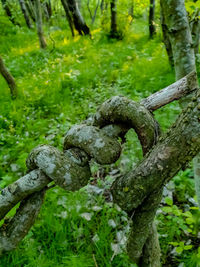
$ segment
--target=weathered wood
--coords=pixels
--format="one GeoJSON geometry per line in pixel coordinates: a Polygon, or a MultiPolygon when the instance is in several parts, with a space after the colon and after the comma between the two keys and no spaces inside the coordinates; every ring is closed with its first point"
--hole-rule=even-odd
{"type": "Polygon", "coordinates": [[[120,144],[117,139],[109,137],[103,131],[96,127],[92,126],[88,126],[84,124],[80,125],[76,125],[71,128],[67,133],[64,140],[64,150],[74,147],[80,148],[81,149],[85,151],[90,157],[95,159],[99,164],[110,164],[116,162],[119,157],[121,153],[121,148],[120,144]]]}
{"type": "Polygon", "coordinates": [[[167,87],[159,91],[140,101],[140,103],[146,107],[147,109],[152,111],[156,110],[165,105],[175,100],[178,100],[184,96],[191,93],[192,92],[198,88],[198,85],[196,77],[196,73],[195,71],[191,72],[191,73],[179,80],[167,87]]]}
{"type": "Polygon", "coordinates": [[[160,0],[164,17],[164,21],[170,41],[172,48],[176,78],[177,80],[183,77],[192,71],[196,70],[195,63],[195,59],[194,50],[192,46],[192,39],[190,30],[189,25],[188,18],[184,3],[184,0],[170,0],[172,1],[164,0],[160,0]]]}
{"type": "Polygon", "coordinates": [[[44,199],[45,189],[42,190],[42,191],[32,194],[22,201],[14,216],[10,221],[5,223],[5,225],[2,225],[0,229],[0,257],[2,253],[10,251],[16,248],[19,243],[26,235],[34,223],[36,218],[39,212],[44,199]]]}
{"type": "Polygon", "coordinates": [[[38,191],[42,190],[51,180],[40,170],[37,169],[32,171],[26,175],[22,177],[13,183],[9,185],[0,191],[0,220],[4,218],[4,217],[16,204],[24,199],[31,194],[38,191]]]}

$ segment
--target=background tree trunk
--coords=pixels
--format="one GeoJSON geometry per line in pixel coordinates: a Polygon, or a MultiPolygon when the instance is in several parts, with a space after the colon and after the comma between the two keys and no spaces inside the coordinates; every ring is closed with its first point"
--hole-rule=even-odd
{"type": "Polygon", "coordinates": [[[78,5],[75,0],[67,0],[67,3],[70,11],[72,15],[73,21],[75,28],[79,33],[81,35],[90,35],[90,30],[88,26],[86,24],[82,15],[79,10],[78,5]]]}
{"type": "Polygon", "coordinates": [[[169,62],[172,68],[173,66],[174,68],[174,62],[172,48],[171,43],[169,37],[169,35],[166,23],[165,22],[163,6],[162,1],[160,1],[160,12],[161,24],[163,36],[163,40],[168,56],[169,62]]]}
{"type": "Polygon", "coordinates": [[[44,49],[47,46],[46,41],[44,37],[43,29],[42,24],[42,18],[41,5],[40,0],[35,0],[35,4],[36,18],[37,31],[39,39],[40,44],[40,48],[44,49]]]}
{"type": "Polygon", "coordinates": [[[192,18],[190,22],[190,26],[192,37],[193,42],[193,46],[195,54],[196,56],[199,52],[199,48],[200,32],[200,18],[199,20],[200,14],[200,9],[198,8],[194,13],[193,15],[192,13],[192,18]]]}
{"type": "Polygon", "coordinates": [[[18,22],[16,22],[12,15],[12,13],[7,2],[7,0],[1,0],[2,5],[6,13],[9,18],[10,21],[15,25],[21,26],[20,25],[18,22]]]}
{"type": "Polygon", "coordinates": [[[150,0],[149,15],[149,34],[150,38],[154,38],[152,37],[156,34],[155,21],[155,0],[150,0]]]}
{"type": "Polygon", "coordinates": [[[70,28],[72,36],[73,37],[75,36],[74,32],[74,28],[73,19],[70,12],[67,1],[65,0],[61,0],[61,2],[65,11],[66,17],[68,21],[70,28]]]}
{"type": "Polygon", "coordinates": [[[7,82],[8,86],[9,86],[11,94],[11,96],[13,99],[16,98],[17,94],[17,87],[15,81],[13,77],[9,72],[6,67],[0,55],[0,72],[7,82]]]}
{"type": "MultiPolygon", "coordinates": [[[[161,4],[168,33],[173,53],[175,70],[177,80],[188,74],[190,71],[196,70],[195,61],[195,57],[192,39],[188,18],[184,3],[184,0],[175,0],[169,1],[165,0],[161,0],[161,4]]],[[[200,207],[200,163],[199,165],[200,160],[200,156],[199,154],[195,160],[194,158],[194,169],[195,187],[200,207]]],[[[181,101],[181,106],[184,107],[188,102],[187,98],[183,101],[181,101]]]]}
{"type": "Polygon", "coordinates": [[[117,0],[111,0],[110,4],[111,16],[111,23],[110,36],[113,38],[117,37],[118,34],[117,29],[117,0]]]}
{"type": "Polygon", "coordinates": [[[30,20],[28,11],[27,10],[26,5],[24,0],[19,0],[20,5],[22,12],[24,16],[24,18],[29,29],[30,28],[31,30],[32,26],[30,20]]]}

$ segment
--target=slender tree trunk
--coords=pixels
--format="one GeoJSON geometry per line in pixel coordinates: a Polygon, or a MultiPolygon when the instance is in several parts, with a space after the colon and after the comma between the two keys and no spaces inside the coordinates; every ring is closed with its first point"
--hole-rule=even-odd
{"type": "Polygon", "coordinates": [[[117,37],[118,33],[117,28],[117,0],[111,0],[110,4],[111,16],[111,23],[110,36],[113,38],[117,37]]]}
{"type": "MultiPolygon", "coordinates": [[[[195,62],[195,57],[191,33],[189,25],[188,18],[184,3],[184,0],[175,0],[169,1],[165,0],[161,0],[162,6],[167,27],[174,57],[175,71],[177,80],[184,76],[190,72],[196,69],[195,62]]],[[[194,161],[194,175],[196,187],[195,187],[200,207],[200,163],[199,165],[200,159],[200,155],[197,155],[197,157],[194,161]]],[[[181,102],[182,108],[188,103],[188,99],[181,102]]]]}
{"type": "Polygon", "coordinates": [[[50,19],[52,15],[52,13],[51,0],[49,0],[45,2],[49,16],[50,19]]]}
{"type": "Polygon", "coordinates": [[[192,46],[192,39],[189,25],[188,18],[184,3],[184,0],[173,0],[169,1],[165,0],[161,0],[162,11],[163,11],[165,23],[169,37],[172,48],[173,53],[176,78],[178,80],[192,71],[196,69],[195,65],[195,61],[194,50],[192,46]]]}
{"type": "Polygon", "coordinates": [[[20,5],[22,12],[24,16],[24,18],[29,29],[30,28],[31,30],[32,27],[29,16],[26,6],[25,1],[23,0],[19,0],[20,5]]]}
{"type": "Polygon", "coordinates": [[[21,26],[20,25],[18,22],[16,22],[12,15],[12,13],[7,2],[7,0],[1,0],[2,5],[10,21],[15,25],[21,26]]]}
{"type": "Polygon", "coordinates": [[[37,31],[39,39],[40,44],[40,48],[44,49],[45,47],[46,49],[47,44],[44,36],[42,24],[42,18],[41,5],[40,0],[35,0],[35,5],[36,15],[36,19],[37,31]]]}
{"type": "Polygon", "coordinates": [[[33,4],[34,3],[30,0],[26,0],[26,2],[25,2],[27,10],[30,16],[34,23],[36,21],[35,17],[36,18],[34,7],[33,4]]]}
{"type": "Polygon", "coordinates": [[[200,34],[200,18],[199,20],[200,14],[200,10],[199,8],[194,12],[193,17],[193,18],[190,22],[190,26],[192,37],[193,42],[193,46],[195,54],[196,56],[199,52],[199,48],[200,34]]]}
{"type": "Polygon", "coordinates": [[[16,98],[17,94],[17,87],[15,81],[13,77],[9,72],[6,67],[0,55],[0,72],[6,81],[10,89],[11,95],[11,96],[13,99],[16,98]]]}
{"type": "Polygon", "coordinates": [[[167,30],[167,25],[166,25],[164,16],[163,9],[162,1],[160,1],[160,14],[162,30],[163,36],[163,40],[168,56],[169,62],[172,68],[173,66],[174,68],[174,62],[172,48],[171,43],[169,37],[168,28],[167,30]]]}
{"type": "Polygon", "coordinates": [[[155,0],[150,0],[149,15],[149,34],[150,38],[154,38],[152,37],[156,34],[155,19],[155,0]]]}
{"type": "Polygon", "coordinates": [[[68,21],[70,28],[72,36],[73,37],[75,36],[74,32],[74,28],[73,19],[70,12],[68,5],[66,0],[61,0],[61,2],[65,11],[66,17],[68,21]]]}
{"type": "Polygon", "coordinates": [[[78,31],[80,35],[90,35],[90,30],[89,28],[86,24],[82,15],[79,10],[77,2],[74,0],[67,0],[67,2],[68,6],[73,18],[73,22],[76,30],[78,31]]]}

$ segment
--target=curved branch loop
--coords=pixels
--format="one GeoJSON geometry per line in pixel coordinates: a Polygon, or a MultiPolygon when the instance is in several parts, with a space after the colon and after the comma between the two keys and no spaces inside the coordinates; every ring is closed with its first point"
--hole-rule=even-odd
{"type": "Polygon", "coordinates": [[[101,128],[107,125],[112,124],[125,124],[129,129],[132,128],[135,130],[141,143],[144,155],[150,150],[155,143],[157,134],[156,133],[156,129],[158,129],[158,126],[155,121],[152,115],[145,107],[140,104],[121,96],[115,96],[102,104],[97,112],[94,117],[93,125],[101,127],[101,128]]]}

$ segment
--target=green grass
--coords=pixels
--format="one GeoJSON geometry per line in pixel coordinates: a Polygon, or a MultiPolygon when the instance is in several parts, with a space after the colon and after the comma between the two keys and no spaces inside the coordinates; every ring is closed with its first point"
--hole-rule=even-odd
{"type": "MultiPolygon", "coordinates": [[[[95,112],[97,107],[108,98],[117,95],[123,95],[137,101],[174,82],[174,74],[169,65],[164,46],[159,35],[153,40],[148,40],[148,28],[142,19],[135,20],[122,41],[108,40],[105,33],[100,27],[92,32],[93,39],[77,36],[72,40],[64,18],[55,18],[54,24],[45,29],[48,44],[48,48],[44,51],[40,50],[36,32],[25,28],[14,28],[5,17],[1,14],[0,23],[5,26],[0,29],[0,51],[8,68],[16,79],[19,95],[15,101],[11,101],[9,88],[1,76],[0,79],[0,186],[4,187],[26,173],[25,161],[28,154],[38,144],[50,144],[62,149],[62,139],[65,133],[73,124],[81,122],[90,114],[95,112]],[[56,42],[53,50],[52,38],[56,42]]],[[[89,196],[84,192],[68,193],[56,187],[47,193],[46,199],[36,223],[17,249],[0,259],[0,265],[5,267],[24,266],[28,267],[65,266],[84,267],[95,266],[95,259],[99,266],[114,266],[125,267],[132,266],[124,252],[114,255],[110,243],[117,244],[117,235],[127,231],[128,224],[126,214],[117,207],[104,202],[102,197],[89,196]],[[90,221],[80,216],[85,213],[90,214],[90,221]],[[109,225],[111,218],[116,224],[116,228],[109,225]],[[99,211],[95,210],[95,206],[101,207],[99,211]]],[[[123,171],[127,171],[142,157],[141,150],[135,134],[129,132],[123,155],[116,165],[123,171]]],[[[155,116],[165,131],[180,111],[177,103],[173,103],[155,112],[155,116]]],[[[176,256],[177,262],[186,261],[191,255],[186,254],[176,256]]],[[[165,260],[169,246],[162,240],[162,245],[165,260]]],[[[184,238],[182,231],[178,238],[184,238]]],[[[169,231],[165,227],[159,231],[169,231]]],[[[168,226],[172,223],[169,219],[168,226]]],[[[177,188],[181,189],[178,183],[177,188]]],[[[190,195],[194,194],[193,190],[190,195]]]]}

